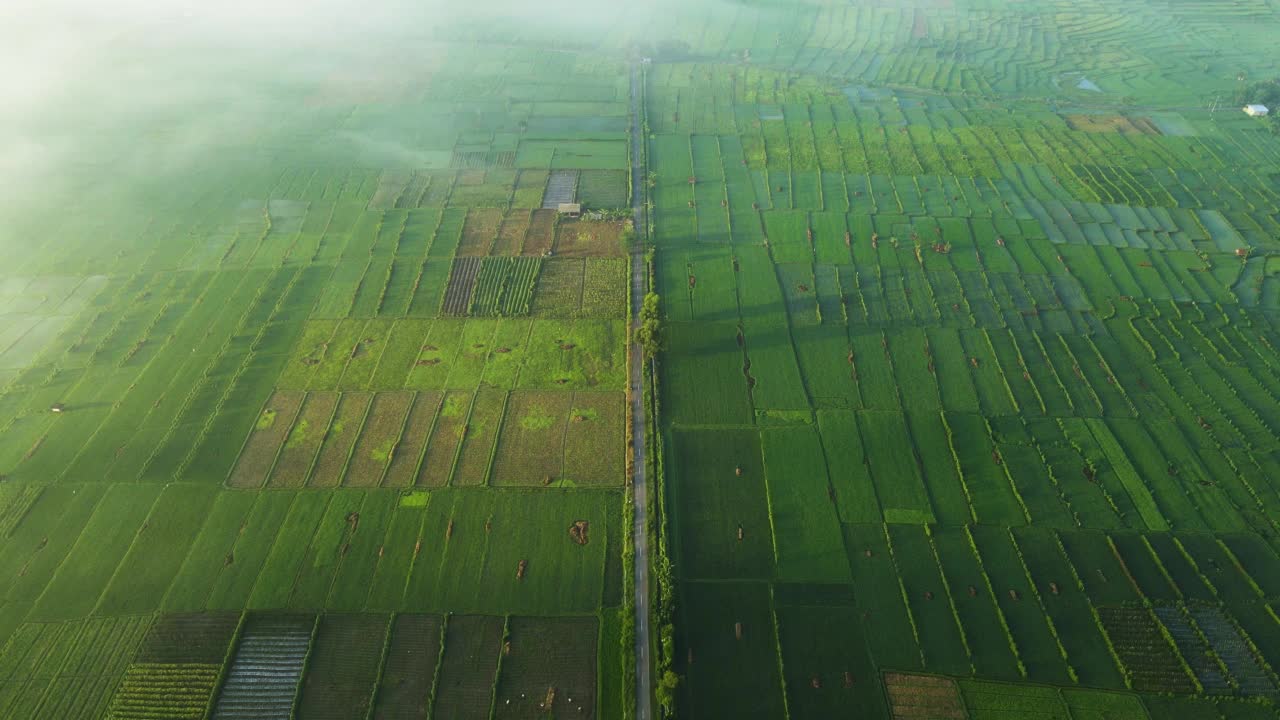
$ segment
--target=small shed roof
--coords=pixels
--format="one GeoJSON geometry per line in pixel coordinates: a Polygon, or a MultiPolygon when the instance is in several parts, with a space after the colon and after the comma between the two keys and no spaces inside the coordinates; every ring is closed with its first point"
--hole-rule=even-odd
{"type": "Polygon", "coordinates": [[[1252,115],[1265,115],[1269,113],[1269,109],[1265,105],[1257,104],[1250,104],[1245,106],[1244,111],[1252,115]]]}
{"type": "Polygon", "coordinates": [[[558,206],[558,212],[562,214],[581,214],[581,204],[577,203],[560,203],[558,206]]]}

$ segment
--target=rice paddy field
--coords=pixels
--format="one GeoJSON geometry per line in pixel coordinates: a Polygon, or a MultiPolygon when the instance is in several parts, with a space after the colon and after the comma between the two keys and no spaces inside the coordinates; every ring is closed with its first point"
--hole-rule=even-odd
{"type": "Polygon", "coordinates": [[[165,107],[127,128],[70,113],[65,121],[97,141],[67,169],[71,189],[56,188],[29,212],[4,214],[0,284],[0,718],[138,718],[620,718],[632,716],[625,594],[628,261],[619,222],[597,213],[628,206],[628,64],[617,54],[509,38],[483,40],[428,25],[354,51],[351,40],[310,51],[302,68],[281,57],[278,76],[241,77],[262,64],[214,41],[172,48],[158,27],[113,39],[101,76],[230,83],[240,124],[214,133],[196,168],[159,156],[204,106],[165,107]],[[112,174],[153,164],[155,175],[113,185],[112,174]],[[582,218],[561,217],[546,196],[584,206],[582,218]]]}
{"type": "Polygon", "coordinates": [[[1280,686],[1280,138],[1236,101],[1279,75],[1277,0],[904,1],[752,0],[536,7],[486,1],[452,9],[385,0],[346,14],[329,6],[243,15],[86,13],[60,25],[75,72],[26,74],[5,84],[23,118],[0,117],[0,714],[1,718],[569,718],[1234,719],[1277,718],[1280,686]],[[654,618],[641,656],[654,670],[653,714],[637,712],[629,449],[633,402],[644,400],[654,618]],[[660,295],[662,345],[636,398],[629,383],[632,268],[660,295]],[[632,190],[644,199],[643,255],[625,245],[632,190]]]}
{"type": "Polygon", "coordinates": [[[1233,99],[1251,83],[1277,78],[1280,55],[1262,39],[1280,33],[1274,2],[955,2],[894,3],[762,2],[707,13],[643,64],[653,284],[664,302],[666,345],[656,364],[663,490],[660,510],[672,571],[673,639],[659,648],[661,666],[680,676],[671,706],[680,718],[1275,718],[1279,679],[1280,361],[1280,140],[1267,120],[1247,117],[1233,99]]]}

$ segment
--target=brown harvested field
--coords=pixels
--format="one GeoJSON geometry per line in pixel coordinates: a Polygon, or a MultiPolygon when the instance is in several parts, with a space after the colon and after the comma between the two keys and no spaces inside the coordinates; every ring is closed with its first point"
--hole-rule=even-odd
{"type": "Polygon", "coordinates": [[[473,393],[466,391],[450,391],[445,395],[443,403],[436,417],[423,461],[415,485],[426,487],[440,487],[446,485],[451,477],[458,449],[473,399],[473,393]]]}
{"type": "Polygon", "coordinates": [[[1117,132],[1123,134],[1134,134],[1157,135],[1161,134],[1158,128],[1147,118],[1114,115],[1069,114],[1064,117],[1069,125],[1073,130],[1088,132],[1117,132]]]}
{"type": "Polygon", "coordinates": [[[620,486],[625,481],[625,446],[626,400],[624,392],[575,392],[564,442],[564,476],[576,486],[620,486]]]}
{"type": "Polygon", "coordinates": [[[408,416],[399,442],[396,446],[383,481],[384,487],[409,487],[413,483],[444,394],[438,391],[418,392],[408,416]]]}
{"type": "Polygon", "coordinates": [[[335,487],[340,484],[354,444],[360,432],[372,398],[372,392],[346,392],[341,393],[337,409],[325,435],[323,443],[308,481],[310,487],[335,487]]]}
{"type": "Polygon", "coordinates": [[[556,232],[555,255],[559,257],[623,257],[626,253],[620,239],[625,224],[619,221],[567,220],[560,221],[556,232]]]}
{"type": "Polygon", "coordinates": [[[957,684],[950,678],[938,676],[918,675],[891,672],[885,674],[884,679],[893,717],[897,720],[964,720],[967,716],[964,703],[957,684]]]}
{"type": "Polygon", "coordinates": [[[922,701],[926,704],[931,704],[936,701],[944,704],[950,700],[954,689],[945,686],[923,685],[898,685],[889,687],[887,691],[891,698],[901,698],[909,702],[922,701]]]}
{"type": "Polygon", "coordinates": [[[502,617],[453,615],[448,618],[445,634],[445,645],[441,664],[432,716],[452,720],[487,720],[490,716],[490,702],[502,647],[504,621],[502,617]]]}
{"type": "Polygon", "coordinates": [[[465,315],[470,307],[472,297],[482,264],[482,259],[474,257],[464,257],[454,259],[451,269],[442,306],[442,312],[446,315],[465,315]]]}
{"type": "Polygon", "coordinates": [[[311,392],[306,394],[301,410],[291,428],[268,480],[269,487],[303,487],[323,440],[338,402],[339,394],[335,392],[311,392]]]}
{"type": "Polygon", "coordinates": [[[568,413],[573,404],[573,393],[553,390],[518,390],[511,392],[499,436],[493,465],[492,480],[493,485],[547,485],[563,477],[563,451],[568,413]]]}
{"type": "Polygon", "coordinates": [[[520,255],[526,234],[532,219],[531,211],[517,209],[508,211],[499,230],[497,239],[491,251],[490,255],[513,256],[520,255]]]}
{"type": "Polygon", "coordinates": [[[343,479],[343,485],[354,487],[375,487],[380,485],[388,467],[391,457],[400,439],[407,415],[414,402],[414,394],[411,390],[379,393],[374,396],[368,415],[352,453],[349,467],[343,479]]]}
{"type": "Polygon", "coordinates": [[[466,217],[459,246],[456,252],[457,256],[471,256],[475,257],[488,255],[502,221],[503,211],[496,208],[471,208],[466,217]]]}
{"type": "Polygon", "coordinates": [[[231,487],[252,488],[261,487],[265,482],[302,404],[305,394],[300,392],[277,392],[272,395],[259,417],[258,422],[241,453],[229,481],[231,487]]]}
{"type": "Polygon", "coordinates": [[[531,219],[520,254],[527,256],[542,256],[553,247],[556,228],[557,213],[555,210],[539,209],[533,211],[531,219]]]}
{"type": "Polygon", "coordinates": [[[535,286],[531,301],[531,314],[536,317],[550,317],[569,318],[576,317],[582,303],[585,259],[569,258],[550,258],[543,261],[540,275],[535,286]]]}
{"type": "Polygon", "coordinates": [[[964,709],[940,708],[932,706],[922,706],[908,705],[900,708],[895,706],[893,717],[897,720],[967,720],[968,716],[964,709]]]}
{"type": "Polygon", "coordinates": [[[483,388],[476,392],[476,397],[467,422],[452,481],[453,485],[465,486],[484,485],[487,479],[497,436],[502,420],[507,399],[507,391],[483,388]]]}
{"type": "Polygon", "coordinates": [[[884,677],[884,681],[887,687],[894,686],[928,687],[957,688],[953,680],[945,676],[924,675],[894,672],[887,672],[884,677]]]}
{"type": "Polygon", "coordinates": [[[589,720],[595,717],[598,620],[593,617],[573,617],[541,618],[515,616],[509,620],[509,651],[504,656],[496,691],[495,716],[499,720],[550,716],[589,720]],[[546,699],[548,688],[556,688],[551,708],[539,708],[546,699]]]}

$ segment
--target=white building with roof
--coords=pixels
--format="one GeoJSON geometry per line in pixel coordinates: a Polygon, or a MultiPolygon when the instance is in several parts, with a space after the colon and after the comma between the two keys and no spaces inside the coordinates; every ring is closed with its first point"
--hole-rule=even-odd
{"type": "Polygon", "coordinates": [[[1269,110],[1265,105],[1257,104],[1248,104],[1243,109],[1246,114],[1253,117],[1263,117],[1269,115],[1269,110]]]}

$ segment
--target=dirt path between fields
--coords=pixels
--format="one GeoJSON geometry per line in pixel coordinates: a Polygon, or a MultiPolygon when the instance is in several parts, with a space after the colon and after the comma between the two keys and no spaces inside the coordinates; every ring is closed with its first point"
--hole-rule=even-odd
{"type": "MultiPolygon", "coordinates": [[[[651,696],[651,667],[649,609],[649,554],[647,529],[646,432],[643,396],[643,356],[640,346],[633,341],[630,345],[632,434],[634,522],[633,526],[635,595],[636,715],[637,720],[652,719],[651,696]]],[[[631,327],[637,325],[643,297],[647,289],[643,238],[645,238],[646,221],[642,190],[645,179],[642,150],[643,130],[641,123],[640,90],[641,77],[638,65],[633,64],[630,72],[632,207],[637,241],[631,252],[631,327]]]]}

